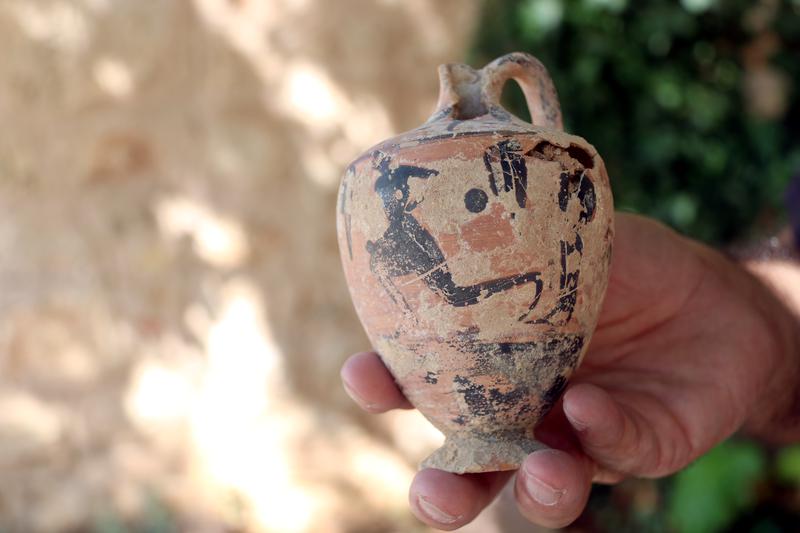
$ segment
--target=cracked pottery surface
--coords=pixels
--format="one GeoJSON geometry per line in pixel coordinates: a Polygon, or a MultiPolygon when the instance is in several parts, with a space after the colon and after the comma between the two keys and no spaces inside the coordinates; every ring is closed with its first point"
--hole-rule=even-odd
{"type": "Polygon", "coordinates": [[[343,265],[355,307],[367,333],[406,396],[446,437],[445,444],[424,461],[422,465],[459,473],[516,469],[528,453],[543,447],[532,435],[536,424],[556,402],[589,344],[607,285],[613,235],[613,204],[609,180],[601,157],[585,139],[563,132],[559,103],[551,80],[540,62],[528,54],[516,53],[499,58],[479,71],[465,65],[440,66],[440,96],[437,110],[423,126],[373,146],[348,167],[339,189],[338,232],[343,265]],[[510,114],[497,103],[506,80],[515,79],[526,94],[533,125],[510,114]]]}

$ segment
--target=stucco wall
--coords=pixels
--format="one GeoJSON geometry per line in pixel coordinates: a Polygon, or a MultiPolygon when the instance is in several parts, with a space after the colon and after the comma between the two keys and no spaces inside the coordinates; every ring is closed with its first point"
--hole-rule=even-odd
{"type": "Polygon", "coordinates": [[[416,462],[439,437],[414,412],[399,413],[376,419],[356,412],[338,385],[338,368],[347,354],[367,347],[344,287],[335,240],[334,207],[339,174],[348,161],[371,144],[424,121],[436,98],[436,64],[461,59],[476,15],[476,2],[458,0],[186,0],[6,0],[0,4],[0,413],[0,530],[59,531],[82,527],[112,527],[127,520],[207,532],[231,528],[273,531],[412,531],[420,528],[406,510],[405,491],[416,462]]]}

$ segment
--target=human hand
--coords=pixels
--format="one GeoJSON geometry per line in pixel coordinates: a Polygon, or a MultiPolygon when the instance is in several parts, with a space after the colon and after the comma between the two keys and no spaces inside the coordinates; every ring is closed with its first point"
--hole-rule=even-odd
{"type": "MultiPolygon", "coordinates": [[[[531,521],[547,527],[562,527],[573,521],[585,507],[592,482],[615,483],[627,476],[658,477],[677,471],[744,426],[763,436],[791,413],[800,370],[795,355],[797,348],[797,322],[770,290],[742,268],[712,250],[643,217],[617,213],[614,249],[608,290],[598,324],[585,357],[562,398],[536,430],[536,438],[552,447],[528,455],[516,477],[515,494],[520,511],[531,521]]],[[[505,472],[459,475],[425,468],[416,475],[409,492],[411,508],[420,520],[440,529],[452,530],[471,522],[492,500],[514,473],[505,472]]],[[[363,408],[374,413],[410,406],[376,353],[363,353],[352,356],[342,368],[342,379],[349,394],[363,408]]]]}

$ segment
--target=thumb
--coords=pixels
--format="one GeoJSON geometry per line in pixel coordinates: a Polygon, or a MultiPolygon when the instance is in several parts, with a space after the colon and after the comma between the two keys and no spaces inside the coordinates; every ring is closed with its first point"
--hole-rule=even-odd
{"type": "Polygon", "coordinates": [[[660,466],[664,464],[660,443],[652,425],[647,422],[638,411],[616,401],[609,393],[597,386],[583,383],[574,385],[565,393],[563,401],[563,411],[576,433],[585,453],[601,466],[609,470],[629,474],[650,476],[666,474],[660,466]]]}

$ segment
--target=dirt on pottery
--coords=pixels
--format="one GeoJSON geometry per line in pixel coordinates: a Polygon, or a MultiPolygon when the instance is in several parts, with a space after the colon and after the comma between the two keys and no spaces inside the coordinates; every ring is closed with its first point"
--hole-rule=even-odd
{"type": "Polygon", "coordinates": [[[543,447],[533,436],[533,429],[555,403],[590,342],[607,282],[613,232],[613,205],[610,186],[602,159],[585,139],[563,133],[558,100],[543,65],[529,54],[515,53],[501,57],[479,71],[460,64],[441,68],[441,91],[438,108],[420,128],[385,141],[365,152],[349,166],[339,190],[338,225],[342,262],[357,312],[372,342],[411,403],[447,435],[445,444],[422,462],[422,466],[461,474],[517,469],[528,454],[543,447]],[[511,70],[527,93],[534,126],[511,115],[498,104],[503,83],[511,70]]]}
{"type": "MultiPolygon", "coordinates": [[[[376,417],[360,414],[339,386],[338,370],[347,354],[368,348],[345,287],[335,238],[336,189],[345,164],[371,144],[419,124],[432,111],[437,93],[436,65],[461,60],[475,20],[478,3],[459,0],[289,0],[208,0],[143,2],[139,0],[7,0],[0,5],[0,210],[0,530],[35,532],[136,530],[321,532],[425,531],[407,510],[406,489],[419,460],[441,443],[441,437],[413,410],[376,417]]],[[[473,531],[500,531],[484,520],[473,531]]]]}

